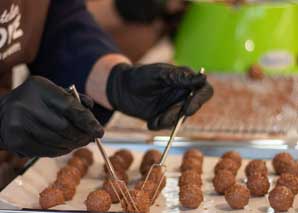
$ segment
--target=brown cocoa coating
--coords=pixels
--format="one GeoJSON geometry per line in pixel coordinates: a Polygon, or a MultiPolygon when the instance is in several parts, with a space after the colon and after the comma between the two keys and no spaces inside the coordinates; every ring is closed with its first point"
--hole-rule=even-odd
{"type": "Polygon", "coordinates": [[[161,152],[160,152],[157,150],[151,149],[153,150],[148,150],[145,154],[142,160],[140,167],[140,173],[143,175],[147,174],[153,164],[155,164],[159,163],[160,160],[162,155],[161,152]]]}
{"type": "Polygon", "coordinates": [[[236,180],[234,174],[230,172],[232,171],[226,170],[220,170],[215,176],[213,179],[213,184],[215,191],[219,194],[224,194],[227,189],[232,186],[236,183],[236,180]]]}
{"type": "Polygon", "coordinates": [[[184,160],[188,158],[193,158],[198,160],[202,162],[200,163],[203,163],[204,156],[202,152],[198,149],[194,148],[192,148],[188,150],[184,153],[183,160],[184,160]]]}
{"type": "Polygon", "coordinates": [[[181,187],[180,186],[179,196],[179,200],[181,205],[185,208],[194,209],[198,208],[203,201],[203,194],[200,187],[196,185],[189,184],[181,187]]]}
{"type": "Polygon", "coordinates": [[[194,158],[186,158],[188,159],[184,159],[180,168],[180,171],[183,172],[189,170],[193,170],[200,174],[202,174],[202,161],[198,160],[194,158]]]}
{"type": "Polygon", "coordinates": [[[130,190],[130,194],[132,198],[135,202],[136,207],[138,211],[137,211],[131,203],[126,203],[123,198],[121,202],[123,208],[125,212],[134,213],[149,213],[150,207],[151,202],[150,201],[149,195],[145,192],[141,190],[133,189],[135,190],[130,190]]]}
{"type": "Polygon", "coordinates": [[[214,172],[215,172],[215,176],[220,170],[230,170],[228,171],[232,172],[232,174],[236,176],[238,169],[238,167],[237,162],[236,164],[233,160],[227,158],[223,159],[222,159],[216,164],[214,172]]]}
{"type": "Polygon", "coordinates": [[[153,167],[153,168],[150,173],[151,174],[149,174],[145,176],[143,176],[144,181],[147,177],[147,179],[152,181],[157,184],[160,184],[159,187],[161,191],[166,185],[166,177],[162,168],[160,167],[153,167]]]}
{"type": "Polygon", "coordinates": [[[294,195],[298,194],[298,177],[292,174],[288,173],[285,173],[281,174],[281,175],[277,181],[277,186],[284,186],[290,189],[294,195]]]}
{"type": "MultiPolygon", "coordinates": [[[[118,178],[119,179],[123,181],[127,184],[128,184],[129,178],[128,180],[128,176],[126,172],[122,170],[117,170],[119,171],[115,171],[116,174],[118,178]]],[[[111,177],[108,173],[106,179],[111,179],[111,177]]]]}
{"type": "Polygon", "coordinates": [[[251,66],[248,72],[248,75],[251,79],[256,80],[260,80],[264,78],[265,76],[263,71],[261,67],[259,66],[261,65],[255,64],[251,66]]]}
{"type": "MultiPolygon", "coordinates": [[[[125,167],[125,163],[123,159],[119,156],[113,155],[114,156],[110,156],[109,159],[115,171],[125,172],[126,171],[125,167]]],[[[104,170],[107,174],[108,172],[108,170],[105,164],[104,166],[104,170]]]]}
{"type": "Polygon", "coordinates": [[[76,168],[80,171],[81,177],[85,176],[85,173],[86,175],[88,169],[88,165],[86,161],[83,159],[76,157],[71,157],[68,162],[68,165],[72,166],[76,168]]]}
{"type": "Polygon", "coordinates": [[[200,174],[193,170],[186,170],[188,171],[184,171],[181,175],[179,179],[179,183],[178,183],[180,187],[184,185],[189,184],[197,185],[201,187],[202,185],[202,179],[200,174]]]}
{"type": "Polygon", "coordinates": [[[230,151],[225,153],[224,153],[222,157],[223,159],[226,158],[230,159],[237,163],[238,167],[238,169],[241,167],[242,159],[239,153],[234,151],[230,151]]]}
{"type": "Polygon", "coordinates": [[[68,184],[66,184],[62,182],[55,181],[53,185],[52,186],[52,187],[57,188],[63,191],[63,193],[65,201],[67,201],[72,200],[76,192],[76,187],[68,184]]]}
{"type": "Polygon", "coordinates": [[[284,186],[277,186],[271,191],[270,191],[268,199],[269,199],[270,206],[276,211],[286,211],[293,206],[294,196],[294,195],[290,189],[284,186]]]}
{"type": "Polygon", "coordinates": [[[292,156],[289,153],[284,152],[277,154],[273,159],[272,164],[276,173],[279,175],[283,173],[288,173],[288,171],[292,169],[296,169],[296,165],[294,160],[292,156]]]}
{"type": "Polygon", "coordinates": [[[110,195],[105,191],[103,190],[98,190],[91,192],[88,196],[86,202],[85,200],[85,204],[86,206],[88,211],[94,211],[103,212],[107,212],[111,207],[112,202],[111,199],[110,195]]]}
{"type": "Polygon", "coordinates": [[[249,162],[245,169],[246,176],[249,177],[249,176],[254,174],[257,173],[264,175],[262,176],[267,176],[268,174],[268,170],[266,166],[266,162],[262,160],[253,160],[249,162]]]}
{"type": "Polygon", "coordinates": [[[158,187],[156,183],[150,180],[147,180],[146,182],[143,180],[140,181],[136,183],[138,184],[135,185],[135,189],[142,190],[148,194],[150,198],[152,204],[152,202],[155,195],[155,198],[157,198],[160,192],[160,190],[158,190],[158,187]]]}
{"type": "Polygon", "coordinates": [[[227,202],[232,209],[243,209],[249,203],[250,193],[246,186],[239,184],[235,184],[226,190],[225,194],[225,198],[227,202]]]}
{"type": "Polygon", "coordinates": [[[64,204],[65,200],[64,201],[64,196],[63,191],[58,188],[49,187],[45,189],[40,193],[39,201],[40,207],[43,209],[48,209],[58,205],[64,204]]]}
{"type": "Polygon", "coordinates": [[[132,163],[134,158],[133,157],[132,153],[129,150],[125,149],[121,149],[117,151],[117,153],[116,151],[114,155],[119,156],[123,159],[125,167],[126,170],[130,168],[128,167],[130,167],[132,163]]]}
{"type": "Polygon", "coordinates": [[[93,154],[89,149],[85,148],[81,148],[74,152],[73,156],[78,157],[82,159],[85,159],[87,163],[89,166],[93,164],[94,160],[93,158],[93,154]]]}
{"type": "Polygon", "coordinates": [[[64,175],[70,176],[74,179],[77,185],[80,183],[81,174],[79,170],[75,167],[68,165],[64,166],[66,167],[61,168],[57,174],[57,178],[58,180],[60,176],[66,176],[64,175]]]}
{"type": "Polygon", "coordinates": [[[248,176],[247,183],[247,187],[250,191],[251,195],[256,197],[263,196],[267,194],[270,187],[270,183],[268,178],[267,176],[262,174],[263,173],[255,173],[248,176]]]}
{"type": "Polygon", "coordinates": [[[105,190],[110,196],[113,204],[114,203],[119,203],[123,196],[122,192],[123,193],[126,193],[126,189],[125,184],[123,181],[122,183],[118,181],[112,180],[105,180],[103,184],[103,190],[105,190]],[[117,195],[115,192],[116,189],[117,195]],[[120,197],[120,201],[119,199],[120,197]]]}

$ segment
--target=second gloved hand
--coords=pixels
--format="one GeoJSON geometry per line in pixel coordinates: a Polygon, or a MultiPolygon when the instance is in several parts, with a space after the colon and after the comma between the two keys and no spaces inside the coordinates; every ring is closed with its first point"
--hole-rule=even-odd
{"type": "Polygon", "coordinates": [[[30,79],[7,95],[2,98],[0,102],[0,108],[1,134],[0,147],[7,150],[18,154],[22,156],[33,157],[37,156],[42,157],[51,157],[65,154],[76,148],[86,145],[97,137],[102,137],[103,133],[103,129],[89,109],[92,105],[92,101],[83,96],[82,101],[83,105],[74,97],[62,88],[57,86],[46,79],[39,77],[31,77],[30,79]]]}
{"type": "Polygon", "coordinates": [[[187,107],[184,108],[183,113],[184,115],[189,116],[195,113],[207,101],[213,96],[213,89],[206,79],[206,76],[201,74],[195,74],[191,69],[184,67],[178,67],[173,65],[160,63],[158,64],[136,66],[132,66],[127,64],[120,64],[115,66],[112,70],[108,80],[107,93],[109,101],[115,109],[132,116],[140,118],[146,121],[149,129],[154,130],[164,129],[173,127],[177,119],[182,106],[192,90],[194,94],[187,107]]]}

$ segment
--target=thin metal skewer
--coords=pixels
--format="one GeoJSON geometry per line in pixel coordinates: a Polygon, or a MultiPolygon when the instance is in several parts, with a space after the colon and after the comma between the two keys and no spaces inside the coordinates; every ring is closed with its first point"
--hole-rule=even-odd
{"type": "MultiPolygon", "coordinates": [[[[108,156],[108,155],[103,147],[103,146],[102,142],[100,138],[95,138],[95,141],[98,148],[106,164],[107,170],[108,168],[109,173],[113,180],[117,181],[121,184],[119,185],[117,182],[117,186],[113,186],[115,185],[111,182],[110,182],[112,186],[114,192],[119,200],[120,201],[121,201],[120,196],[118,193],[118,189],[119,190],[122,196],[125,201],[127,206],[131,204],[134,209],[137,212],[139,212],[138,208],[129,191],[124,182],[125,181],[119,180],[119,179],[108,156]],[[122,187],[126,188],[125,189],[125,192],[123,192],[122,187]],[[128,198],[126,197],[127,195],[128,197],[128,198]]],[[[78,101],[81,102],[81,100],[79,94],[76,89],[75,85],[71,85],[69,88],[69,93],[70,91],[78,101]]]]}

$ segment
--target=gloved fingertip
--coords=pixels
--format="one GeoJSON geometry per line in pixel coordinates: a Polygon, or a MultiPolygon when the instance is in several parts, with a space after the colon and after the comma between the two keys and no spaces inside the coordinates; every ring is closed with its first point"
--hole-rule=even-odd
{"type": "Polygon", "coordinates": [[[86,107],[90,109],[93,109],[94,105],[94,103],[92,99],[88,95],[80,94],[81,103],[86,107]]]}

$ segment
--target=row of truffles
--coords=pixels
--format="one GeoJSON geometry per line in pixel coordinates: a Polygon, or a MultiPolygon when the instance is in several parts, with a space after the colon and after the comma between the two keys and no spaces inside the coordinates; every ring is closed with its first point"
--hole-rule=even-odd
{"type": "Polygon", "coordinates": [[[203,170],[203,161],[204,157],[201,151],[197,149],[191,149],[184,153],[182,163],[180,168],[181,172],[181,175],[179,179],[179,198],[181,206],[185,208],[192,209],[196,209],[200,206],[204,199],[201,187],[202,187],[202,177],[201,177],[203,170]]]}
{"type": "Polygon", "coordinates": [[[234,151],[230,151],[225,153],[224,154],[216,165],[214,169],[214,173],[215,175],[212,181],[215,190],[219,195],[224,195],[225,199],[231,208],[236,209],[242,209],[248,204],[250,196],[250,192],[247,187],[241,184],[236,184],[236,178],[238,171],[241,167],[242,161],[240,154],[234,151]]]}
{"type": "Polygon", "coordinates": [[[56,179],[54,182],[40,193],[39,202],[41,208],[44,209],[52,208],[52,207],[63,204],[67,201],[72,200],[76,192],[76,188],[79,184],[82,177],[83,178],[87,172],[89,166],[93,164],[93,157],[92,152],[85,148],[83,148],[74,152],[73,156],[69,160],[66,166],[65,166],[58,171],[56,179]]]}
{"type": "Polygon", "coordinates": [[[106,165],[104,165],[104,170],[106,174],[106,178],[101,188],[89,193],[85,202],[86,207],[88,211],[92,211],[105,212],[110,209],[112,204],[115,204],[120,202],[122,198],[122,193],[126,193],[127,185],[129,180],[128,179],[127,171],[128,171],[134,159],[132,154],[129,150],[121,149],[116,152],[111,156],[109,158],[112,165],[117,176],[120,181],[117,181],[112,178],[108,169],[106,165]]]}
{"type": "Polygon", "coordinates": [[[272,164],[277,175],[280,175],[277,181],[274,189],[270,192],[268,197],[271,207],[276,211],[286,211],[293,206],[294,198],[298,192],[298,179],[297,164],[294,159],[289,153],[284,152],[276,155],[273,159],[272,164]]]}

